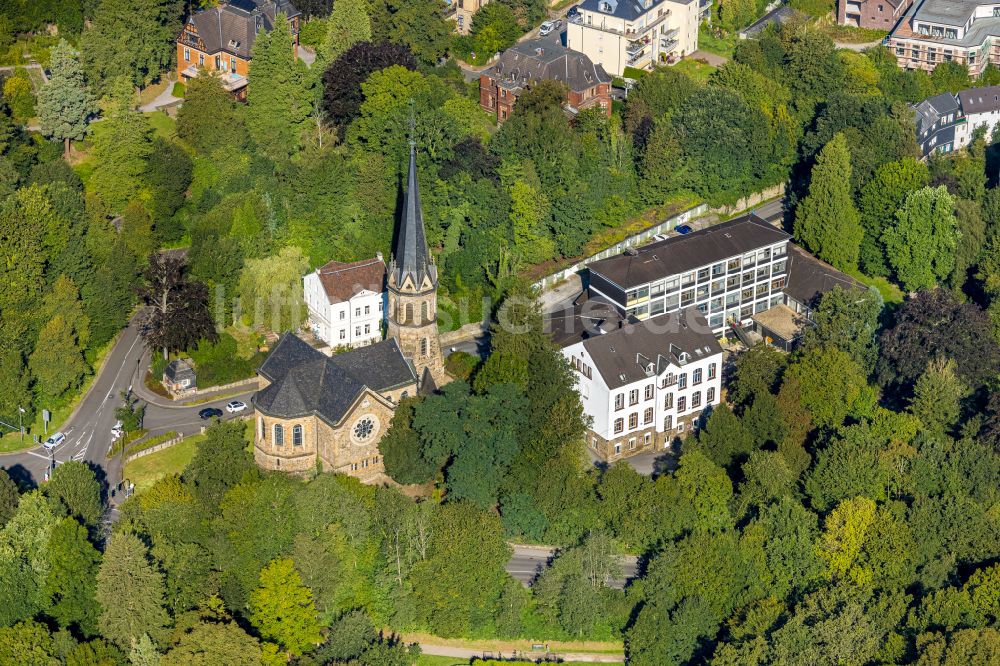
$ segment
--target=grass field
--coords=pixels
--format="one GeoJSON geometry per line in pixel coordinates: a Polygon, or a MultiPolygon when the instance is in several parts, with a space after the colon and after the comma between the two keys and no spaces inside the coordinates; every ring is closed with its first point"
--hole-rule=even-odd
{"type": "Polygon", "coordinates": [[[705,24],[701,24],[699,29],[698,44],[698,49],[710,53],[729,58],[732,56],[736,44],[739,40],[738,35],[734,33],[721,37],[717,37],[713,28],[705,24]]]}
{"type": "Polygon", "coordinates": [[[187,438],[175,445],[152,454],[140,458],[126,465],[123,476],[136,485],[136,490],[140,492],[149,488],[158,480],[168,475],[181,473],[193,457],[198,443],[204,439],[204,435],[197,435],[187,438]]]}
{"type": "Polygon", "coordinates": [[[690,59],[684,59],[672,67],[686,74],[692,79],[701,83],[707,82],[710,77],[717,69],[709,64],[690,59]]]}

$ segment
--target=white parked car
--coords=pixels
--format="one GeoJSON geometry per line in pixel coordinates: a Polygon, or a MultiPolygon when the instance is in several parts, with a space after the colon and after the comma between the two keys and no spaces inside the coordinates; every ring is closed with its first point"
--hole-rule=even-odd
{"type": "Polygon", "coordinates": [[[546,21],[541,24],[539,32],[540,36],[546,36],[552,32],[556,28],[555,24],[551,21],[546,21]]]}
{"type": "Polygon", "coordinates": [[[226,406],[226,410],[230,413],[236,413],[244,411],[248,407],[245,403],[241,401],[230,401],[226,406]]]}
{"type": "Polygon", "coordinates": [[[112,440],[116,440],[122,436],[123,432],[123,424],[119,419],[114,425],[111,431],[112,440]]]}
{"type": "Polygon", "coordinates": [[[64,442],[66,438],[66,435],[60,432],[56,432],[46,440],[43,444],[44,448],[48,450],[54,450],[56,447],[64,442]]]}

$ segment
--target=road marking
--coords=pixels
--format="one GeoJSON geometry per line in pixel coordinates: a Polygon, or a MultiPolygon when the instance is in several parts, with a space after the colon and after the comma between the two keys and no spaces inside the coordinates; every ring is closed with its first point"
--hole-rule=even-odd
{"type": "Polygon", "coordinates": [[[87,452],[85,449],[78,452],[72,456],[72,459],[80,462],[84,462],[83,461],[87,452]]]}
{"type": "Polygon", "coordinates": [[[26,451],[24,452],[26,453],[46,460],[50,459],[49,458],[49,456],[40,454],[30,450],[26,451]]]}

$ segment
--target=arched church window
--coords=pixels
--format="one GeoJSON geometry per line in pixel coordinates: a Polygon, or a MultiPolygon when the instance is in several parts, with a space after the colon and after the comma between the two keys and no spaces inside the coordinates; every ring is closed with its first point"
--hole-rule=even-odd
{"type": "Polygon", "coordinates": [[[426,300],[421,303],[421,323],[425,323],[429,321],[428,310],[428,304],[426,300]]]}
{"type": "Polygon", "coordinates": [[[411,303],[407,303],[405,307],[405,316],[402,323],[413,323],[413,307],[411,303]]]}
{"type": "Polygon", "coordinates": [[[301,425],[295,425],[292,430],[293,440],[293,446],[302,446],[303,442],[303,430],[301,425]]]}
{"type": "Polygon", "coordinates": [[[428,340],[426,337],[421,339],[420,352],[421,356],[428,356],[428,340]]]}
{"type": "Polygon", "coordinates": [[[282,446],[284,442],[284,430],[282,424],[275,424],[273,429],[274,431],[274,444],[277,446],[282,446]]]}

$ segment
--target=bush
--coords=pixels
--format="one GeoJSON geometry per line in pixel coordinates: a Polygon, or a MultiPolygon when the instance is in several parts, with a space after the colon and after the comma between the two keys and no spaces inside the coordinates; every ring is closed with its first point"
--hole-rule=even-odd
{"type": "Polygon", "coordinates": [[[3,95],[10,107],[15,120],[22,123],[26,122],[35,115],[35,97],[32,83],[25,69],[19,68],[14,75],[8,78],[3,85],[3,95]]]}
{"type": "Polygon", "coordinates": [[[172,89],[172,94],[174,97],[183,98],[185,94],[185,85],[180,82],[175,82],[172,89]]]}
{"type": "Polygon", "coordinates": [[[323,44],[327,30],[327,20],[318,18],[314,18],[303,23],[300,28],[299,37],[300,44],[314,48],[317,48],[323,44]]]}
{"type": "Polygon", "coordinates": [[[197,376],[197,384],[200,389],[227,384],[252,377],[263,359],[263,354],[257,353],[249,358],[239,357],[237,341],[230,334],[223,332],[215,344],[203,339],[199,342],[197,348],[187,351],[195,364],[197,376]]]}
{"type": "Polygon", "coordinates": [[[452,353],[448,356],[445,362],[445,368],[449,374],[458,379],[463,380],[468,380],[480,363],[480,359],[476,356],[465,352],[460,351],[452,353]]]}

